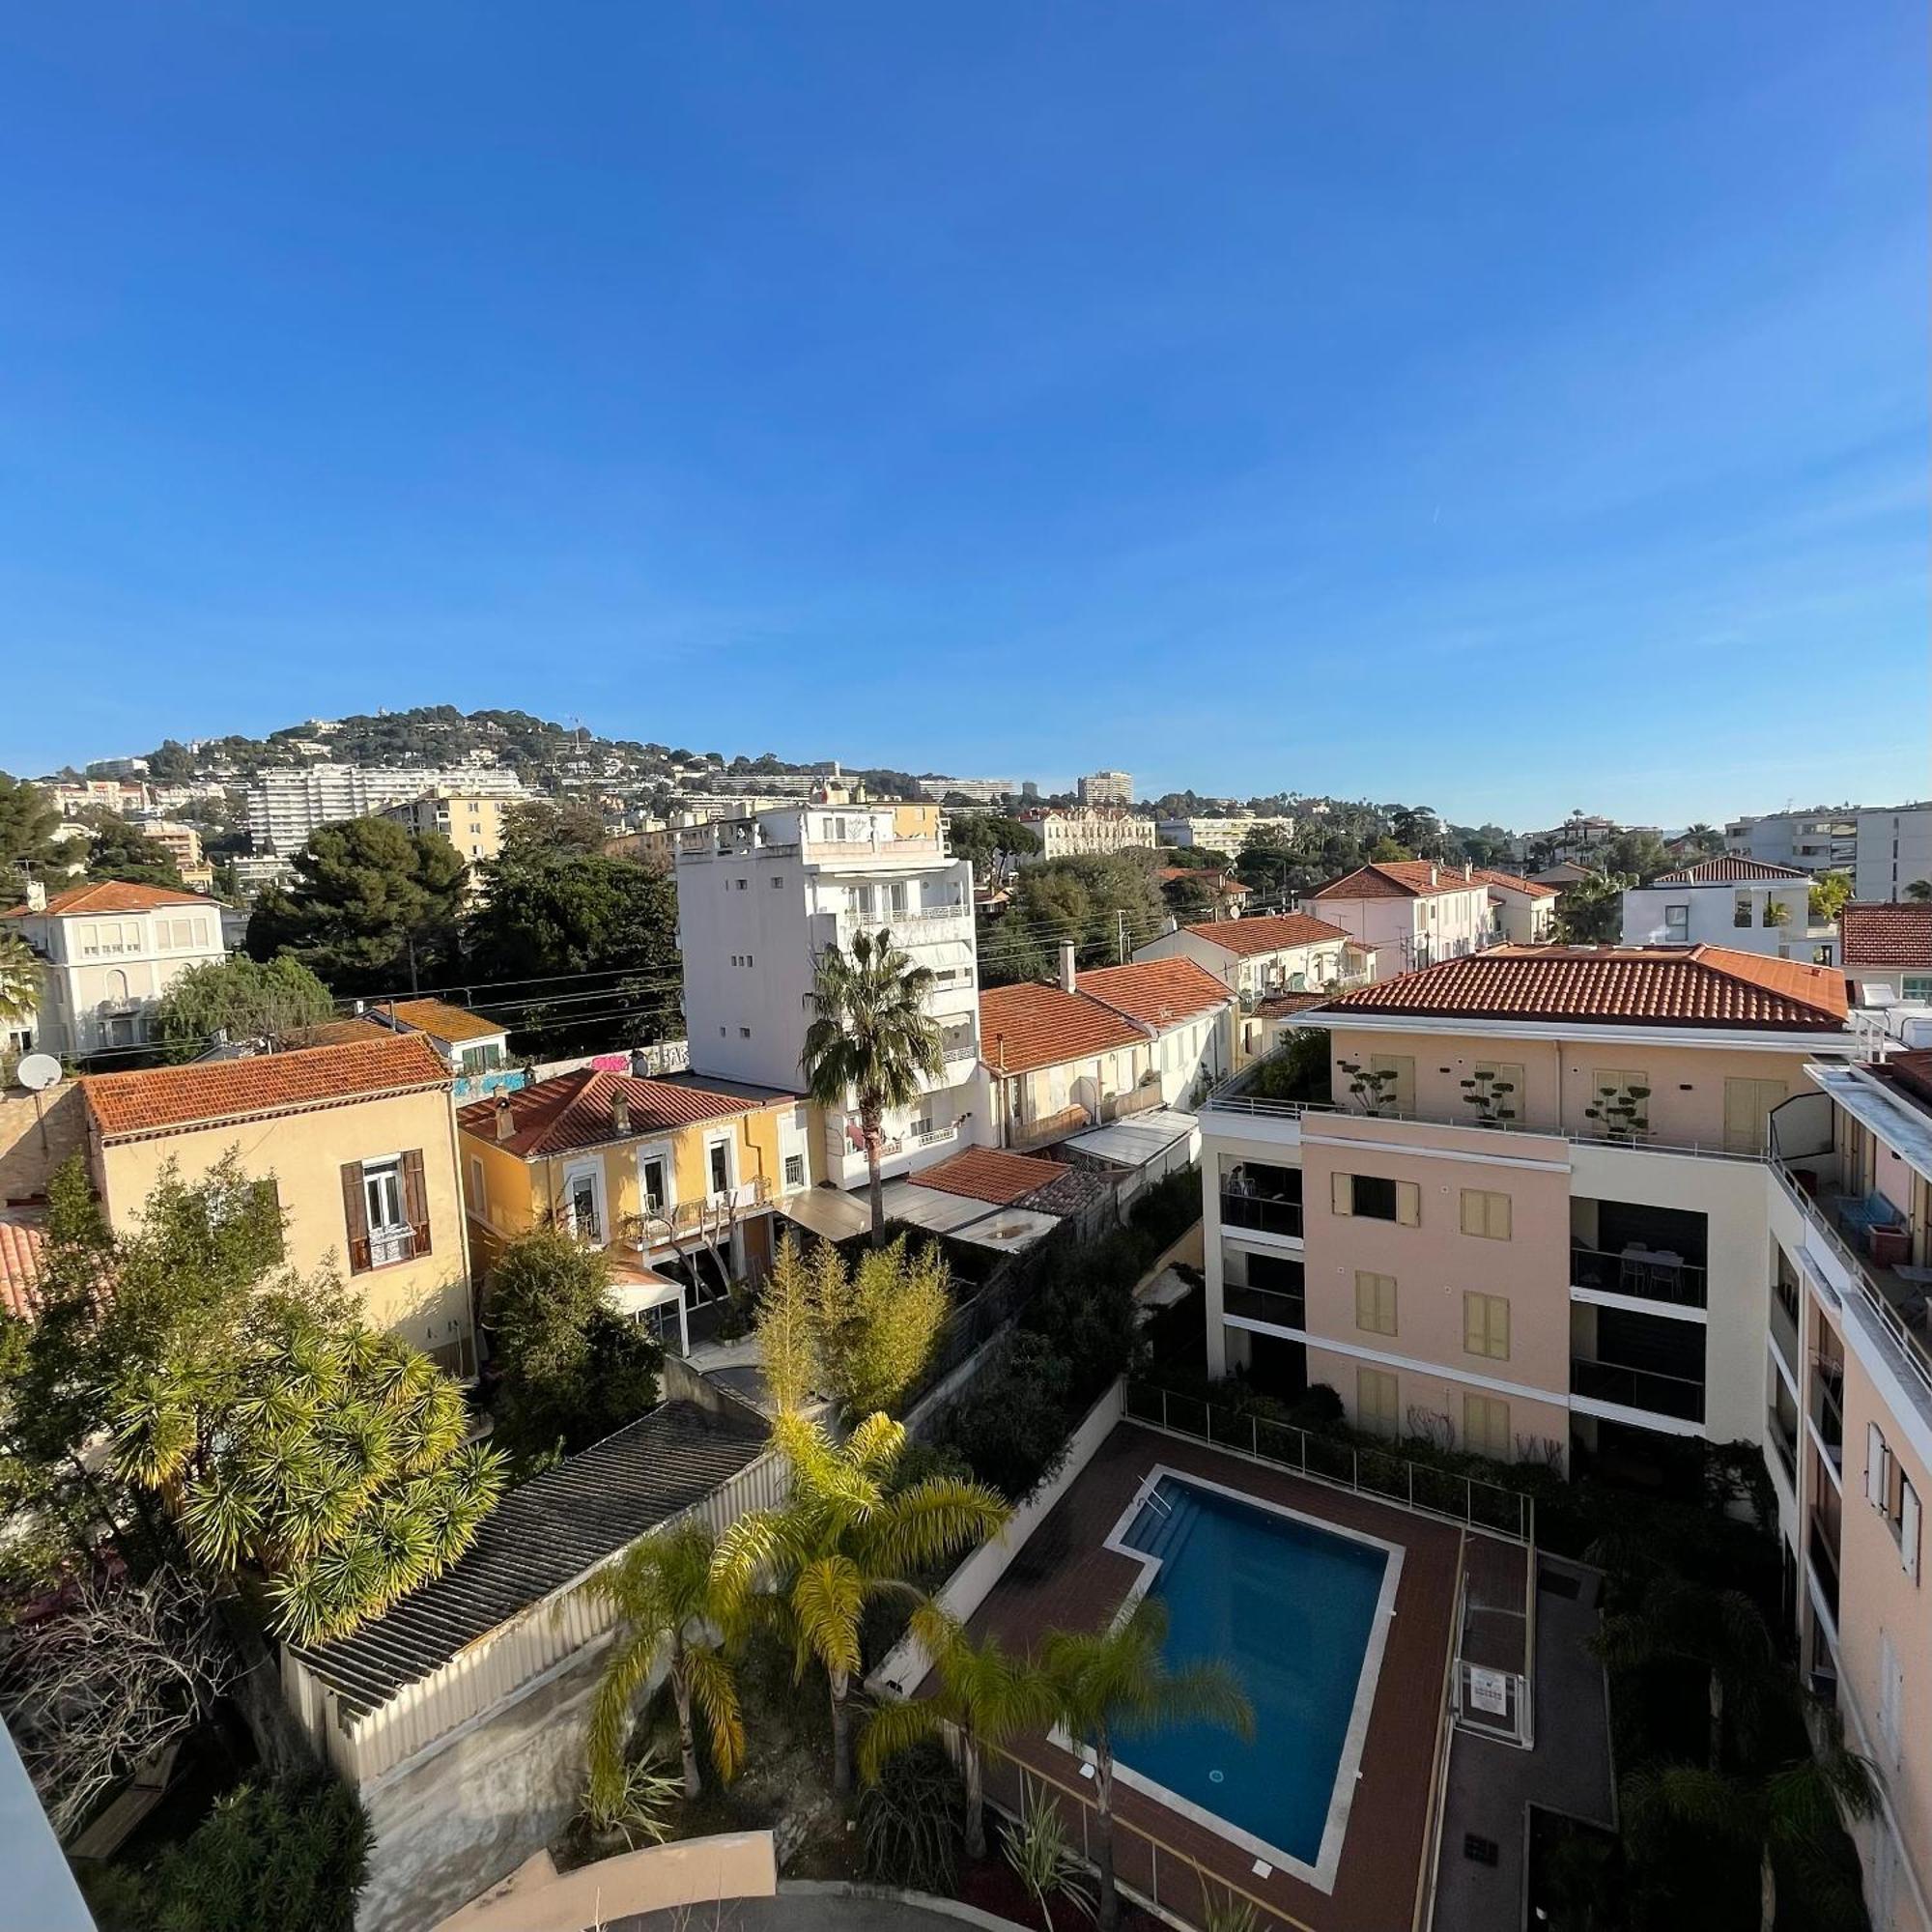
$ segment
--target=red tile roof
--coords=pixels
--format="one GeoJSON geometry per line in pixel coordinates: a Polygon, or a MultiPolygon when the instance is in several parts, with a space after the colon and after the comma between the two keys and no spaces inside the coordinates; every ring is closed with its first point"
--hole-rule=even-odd
{"type": "Polygon", "coordinates": [[[45,1236],[43,1213],[36,1209],[0,1209],[0,1309],[22,1320],[33,1320],[37,1309],[36,1286],[39,1280],[45,1236]]]}
{"type": "Polygon", "coordinates": [[[1141,1043],[1148,1037],[1145,1030],[1094,999],[1066,993],[1058,986],[1038,981],[985,988],[980,991],[980,1049],[983,1062],[997,1072],[1016,1073],[1141,1043]]]}
{"type": "Polygon", "coordinates": [[[3,916],[8,918],[140,912],[172,905],[208,906],[214,902],[206,896],[189,892],[117,881],[102,881],[80,885],[50,896],[43,913],[24,903],[10,908],[3,916]]]}
{"type": "Polygon", "coordinates": [[[1151,1028],[1163,1029],[1230,1004],[1234,997],[1225,985],[1198,964],[1187,959],[1159,959],[1078,973],[1075,988],[1151,1028]]]}
{"type": "Polygon", "coordinates": [[[282,1045],[288,1048],[334,1045],[372,1040],[386,1041],[396,1037],[392,1031],[368,1018],[345,1017],[294,1030],[282,1038],[282,1045]]]}
{"type": "Polygon", "coordinates": [[[1932,967],[1932,902],[1849,902],[1842,907],[1839,916],[1842,960],[1845,968],[1884,966],[1932,967]]]}
{"type": "Polygon", "coordinates": [[[1557,888],[1553,885],[1494,868],[1475,867],[1475,880],[1493,886],[1538,897],[1557,897],[1557,888]]]}
{"type": "Polygon", "coordinates": [[[403,1025],[450,1043],[500,1037],[506,1033],[505,1025],[440,1000],[427,998],[383,1004],[380,1010],[392,1016],[403,1025]]]}
{"type": "Polygon", "coordinates": [[[1236,956],[1243,957],[1347,939],[1350,936],[1343,929],[1306,914],[1296,913],[1277,916],[1264,916],[1189,924],[1186,931],[1236,956]]]}
{"type": "Polygon", "coordinates": [[[448,1085],[451,1076],[424,1038],[403,1037],[139,1071],[83,1077],[80,1084],[88,1107],[104,1138],[188,1128],[448,1085]]]}
{"type": "Polygon", "coordinates": [[[1461,867],[1421,861],[1392,861],[1368,864],[1308,895],[1317,901],[1325,898],[1348,900],[1376,897],[1419,897],[1480,890],[1484,883],[1480,877],[1465,877],[1461,867]]]}
{"type": "Polygon", "coordinates": [[[920,1170],[910,1178],[917,1185],[1009,1207],[1065,1177],[1068,1170],[1061,1163],[997,1150],[967,1149],[929,1168],[920,1170]]]}
{"type": "Polygon", "coordinates": [[[1700,885],[1734,882],[1782,880],[1805,880],[1810,875],[1799,869],[1746,858],[1728,856],[1708,859],[1693,866],[1659,875],[1650,881],[1651,886],[1675,885],[1700,885]]]}
{"type": "Polygon", "coordinates": [[[507,1139],[497,1140],[498,1099],[485,1099],[459,1109],[458,1122],[464,1133],[497,1144],[524,1159],[607,1145],[758,1110],[760,1102],[672,1082],[635,1077],[608,1070],[584,1069],[529,1085],[506,1095],[513,1131],[507,1139]],[[628,1109],[629,1128],[621,1133],[613,1122],[612,1102],[621,1095],[628,1109]]]}
{"type": "Polygon", "coordinates": [[[1842,1030],[1847,1009],[1843,977],[1835,971],[1701,944],[1690,948],[1585,949],[1505,947],[1427,967],[1374,985],[1331,997],[1329,1009],[1430,1017],[1813,1031],[1842,1030]]]}

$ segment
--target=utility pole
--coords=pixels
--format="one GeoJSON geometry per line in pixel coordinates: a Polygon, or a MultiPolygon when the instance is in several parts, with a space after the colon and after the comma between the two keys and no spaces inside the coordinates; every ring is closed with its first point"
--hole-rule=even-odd
{"type": "Polygon", "coordinates": [[[1128,961],[1128,954],[1126,933],[1126,912],[1124,908],[1117,908],[1119,964],[1125,965],[1128,961]]]}

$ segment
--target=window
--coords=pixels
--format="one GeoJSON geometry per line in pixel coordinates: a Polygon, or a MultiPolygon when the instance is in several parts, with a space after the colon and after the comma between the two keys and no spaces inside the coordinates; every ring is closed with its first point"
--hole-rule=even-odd
{"type": "Polygon", "coordinates": [[[1355,1273],[1356,1325],[1361,1331],[1393,1337],[1397,1334],[1397,1283],[1395,1277],[1357,1269],[1355,1273]]]}
{"type": "Polygon", "coordinates": [[[1509,1359],[1510,1352],[1510,1303],[1506,1296],[1473,1292],[1464,1293],[1464,1349],[1467,1353],[1501,1360],[1509,1359]]]}
{"type": "Polygon", "coordinates": [[[639,1186],[644,1211],[649,1214],[661,1214],[668,1202],[668,1161],[663,1154],[649,1154],[639,1159],[639,1186]]]}
{"type": "Polygon", "coordinates": [[[1336,1214],[1394,1222],[1407,1227],[1420,1225],[1420,1192],[1418,1183],[1377,1177],[1337,1174],[1331,1177],[1331,1208],[1336,1214]]]}
{"type": "Polygon", "coordinates": [[[1368,1434],[1393,1438],[1400,1434],[1400,1386],[1398,1378],[1393,1372],[1362,1366],[1357,1369],[1357,1426],[1368,1434]]]}
{"type": "Polygon", "coordinates": [[[1724,1145],[1727,1151],[1753,1154],[1764,1152],[1768,1143],[1769,1114],[1786,1098],[1787,1087],[1784,1081],[1727,1078],[1724,1082],[1724,1145]]]}
{"type": "Polygon", "coordinates": [[[603,1218],[600,1206],[601,1190],[598,1173],[595,1169],[582,1169],[566,1177],[566,1204],[571,1229],[581,1240],[594,1246],[603,1246],[603,1218]]]}
{"type": "Polygon", "coordinates": [[[908,889],[905,881],[893,881],[886,887],[886,905],[889,913],[899,916],[908,911],[908,889]]]}
{"type": "Polygon", "coordinates": [[[1505,1193],[1463,1188],[1461,1193],[1461,1225],[1463,1234],[1492,1239],[1507,1241],[1512,1238],[1512,1198],[1505,1193]]]}
{"type": "Polygon", "coordinates": [[[486,1172],[480,1156],[471,1156],[469,1166],[469,1209],[474,1216],[488,1220],[488,1210],[486,1172]]]}
{"type": "Polygon", "coordinates": [[[1866,1498],[1884,1519],[1899,1552],[1902,1568],[1915,1581],[1918,1579],[1921,1504],[1918,1492],[1889,1447],[1877,1424],[1867,1424],[1866,1498]]]}
{"type": "Polygon", "coordinates": [[[1672,941],[1682,941],[1688,939],[1690,905],[1686,902],[1664,905],[1664,923],[1666,939],[1672,941]]]}
{"type": "Polygon", "coordinates": [[[802,1188],[806,1183],[805,1158],[803,1154],[793,1153],[784,1156],[783,1167],[784,1185],[789,1189],[802,1188]]]}
{"type": "Polygon", "coordinates": [[[1463,1447],[1470,1452],[1504,1462],[1513,1460],[1509,1403],[1500,1399],[1470,1393],[1463,1397],[1463,1447]]]}
{"type": "Polygon", "coordinates": [[[1902,997],[1909,1001],[1932,1001],[1932,975],[1916,975],[1906,974],[1901,979],[1902,997]]]}
{"type": "Polygon", "coordinates": [[[430,1253],[431,1241],[421,1151],[412,1150],[400,1154],[344,1164],[340,1170],[351,1272],[358,1273],[430,1253]]]}
{"type": "Polygon", "coordinates": [[[1475,1062],[1471,1070],[1475,1085],[1469,1090],[1471,1110],[1478,1120],[1507,1122],[1520,1120],[1526,1092],[1525,1068],[1520,1063],[1475,1062]]]}
{"type": "Polygon", "coordinates": [[[752,1029],[747,1026],[740,1026],[738,1032],[740,1037],[748,1039],[752,1037],[752,1029]]]}
{"type": "Polygon", "coordinates": [[[1380,1083],[1380,1104],[1386,1110],[1405,1115],[1413,1114],[1415,1107],[1415,1062],[1412,1056],[1371,1055],[1368,1064],[1371,1072],[1393,1074],[1393,1079],[1380,1083]]]}
{"type": "Polygon", "coordinates": [[[711,1143],[707,1150],[707,1162],[710,1192],[715,1195],[727,1193],[730,1189],[730,1143],[722,1140],[711,1143]]]}
{"type": "Polygon", "coordinates": [[[1751,895],[1747,892],[1739,892],[1735,896],[1733,919],[1734,928],[1748,928],[1752,923],[1751,895]]]}
{"type": "Polygon", "coordinates": [[[1599,1067],[1593,1070],[1590,1104],[1585,1112],[1603,1133],[1628,1136],[1648,1132],[1648,1098],[1651,1092],[1648,1073],[1641,1069],[1599,1067]]]}

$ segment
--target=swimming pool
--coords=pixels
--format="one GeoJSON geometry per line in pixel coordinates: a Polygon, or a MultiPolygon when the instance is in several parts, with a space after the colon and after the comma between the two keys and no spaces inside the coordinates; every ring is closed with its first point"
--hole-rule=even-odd
{"type": "Polygon", "coordinates": [[[1173,1665],[1216,1659],[1235,1672],[1255,1712],[1252,1743],[1216,1724],[1184,1724],[1116,1740],[1120,1776],[1273,1864],[1328,1889],[1333,1885],[1403,1556],[1395,1545],[1327,1525],[1199,1478],[1156,1469],[1108,1542],[1149,1565],[1141,1588],[1162,1600],[1169,1615],[1166,1656],[1173,1665]]]}

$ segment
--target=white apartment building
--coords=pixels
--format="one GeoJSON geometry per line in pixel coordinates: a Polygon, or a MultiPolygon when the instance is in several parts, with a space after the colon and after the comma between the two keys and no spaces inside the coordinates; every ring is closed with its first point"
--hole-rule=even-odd
{"type": "Polygon", "coordinates": [[[1237,856],[1247,837],[1256,830],[1272,830],[1285,838],[1292,837],[1296,821],[1293,816],[1245,813],[1235,813],[1226,815],[1172,817],[1159,820],[1155,829],[1161,845],[1201,848],[1221,853],[1231,860],[1237,856]]]}
{"type": "Polygon", "coordinates": [[[121,815],[136,814],[150,808],[154,797],[153,788],[143,782],[113,778],[93,778],[76,781],[47,781],[38,785],[70,820],[89,809],[102,809],[121,815]]]}
{"type": "Polygon", "coordinates": [[[225,958],[221,907],[194,894],[119,882],[82,885],[50,896],[39,883],[29,884],[26,901],[1,915],[43,961],[43,984],[34,1041],[41,1051],[75,1057],[146,1042],[153,1009],[173,981],[190,967],[225,958]]]}
{"type": "Polygon", "coordinates": [[[1932,803],[1916,803],[1888,808],[1818,808],[1732,820],[1724,829],[1729,853],[1813,873],[1841,869],[1853,875],[1856,898],[1868,902],[1902,899],[1909,885],[1918,880],[1932,881],[1932,803]]]}
{"type": "Polygon", "coordinates": [[[1393,861],[1367,865],[1307,895],[1306,902],[1319,918],[1337,926],[1375,951],[1377,975],[1383,979],[1421,966],[1457,958],[1498,943],[1504,929],[1487,879],[1470,866],[1451,867],[1425,861],[1393,861]]]}
{"type": "Polygon", "coordinates": [[[918,781],[921,796],[937,801],[952,795],[961,796],[982,805],[996,805],[1018,790],[1017,784],[1009,779],[936,777],[918,781]]]}
{"type": "Polygon", "coordinates": [[[1486,884],[1503,938],[1511,944],[1544,944],[1555,938],[1555,916],[1559,888],[1554,884],[1491,868],[1476,867],[1473,875],[1486,884]]]}
{"type": "Polygon", "coordinates": [[[1114,809],[1080,808],[1042,808],[1022,812],[1021,819],[1040,839],[1040,851],[1028,857],[1029,862],[1039,863],[1075,856],[1109,854],[1131,850],[1152,851],[1156,842],[1153,821],[1114,809]]]}
{"type": "Polygon", "coordinates": [[[1100,806],[1131,807],[1134,802],[1133,782],[1130,773],[1121,770],[1102,770],[1079,778],[1076,782],[1076,796],[1082,806],[1095,807],[1100,806]]]}
{"type": "MultiPolygon", "coordinates": [[[[807,806],[715,820],[679,831],[675,858],[686,1023],[693,1074],[796,1094],[805,1091],[801,1059],[818,953],[831,943],[848,948],[855,933],[890,928],[895,942],[937,978],[927,1008],[941,1030],[945,1068],[915,1104],[887,1120],[883,1172],[894,1177],[928,1164],[975,1138],[972,1128],[979,1006],[971,862],[947,855],[939,808],[931,805],[807,806]]],[[[863,1136],[856,1109],[826,1110],[826,1172],[837,1185],[862,1186],[867,1177],[863,1136]]]]}
{"type": "Polygon", "coordinates": [[[1622,898],[1622,942],[1627,946],[1668,944],[1705,944],[1820,965],[1833,964],[1835,938],[1829,926],[1812,932],[1809,915],[1810,875],[1795,868],[1727,856],[1657,876],[1649,885],[1627,890],[1622,898]]]}
{"type": "Polygon", "coordinates": [[[510,803],[532,797],[513,772],[503,768],[425,769],[357,766],[327,761],[297,769],[264,772],[246,790],[251,842],[255,853],[288,855],[299,850],[319,826],[374,814],[440,788],[464,797],[494,797],[510,803]]]}

